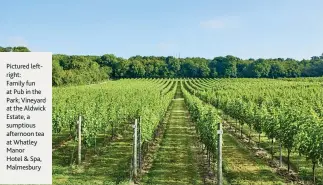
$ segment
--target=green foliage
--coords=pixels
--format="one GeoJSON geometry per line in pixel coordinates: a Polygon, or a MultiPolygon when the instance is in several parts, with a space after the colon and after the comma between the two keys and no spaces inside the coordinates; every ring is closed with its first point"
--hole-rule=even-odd
{"type": "Polygon", "coordinates": [[[23,46],[11,47],[1,47],[0,45],[0,52],[30,52],[30,51],[27,47],[23,46]]]}
{"type": "Polygon", "coordinates": [[[236,64],[239,59],[235,57],[231,56],[227,56],[225,57],[217,57],[213,60],[216,64],[215,63],[216,67],[217,73],[219,77],[236,77],[237,73],[237,71],[236,64]]]}
{"type": "Polygon", "coordinates": [[[11,52],[12,51],[12,47],[1,47],[0,45],[0,52],[11,52]]]}
{"type": "Polygon", "coordinates": [[[75,56],[57,55],[53,55],[52,76],[52,81],[53,86],[69,85],[73,84],[74,85],[91,84],[106,80],[110,78],[112,72],[112,68],[107,65],[100,66],[100,64],[96,62],[97,58],[92,56],[75,56]]]}
{"type": "Polygon", "coordinates": [[[259,134],[264,132],[268,138],[277,140],[288,152],[288,159],[291,151],[296,151],[311,161],[313,165],[313,174],[315,174],[315,167],[323,162],[323,124],[322,120],[323,110],[323,97],[322,78],[290,79],[279,80],[261,79],[257,80],[239,79],[203,80],[191,80],[186,87],[189,91],[194,93],[203,100],[212,104],[217,108],[222,110],[233,118],[254,128],[259,134]]]}
{"type": "Polygon", "coordinates": [[[14,47],[12,48],[12,52],[30,52],[30,51],[27,47],[21,46],[16,46],[18,47],[14,47]]]}
{"type": "Polygon", "coordinates": [[[257,78],[264,77],[268,77],[271,67],[269,63],[267,63],[269,62],[263,59],[258,59],[260,60],[257,60],[250,65],[252,73],[252,76],[257,78]]]}
{"type": "Polygon", "coordinates": [[[78,116],[82,116],[82,135],[84,144],[88,146],[93,146],[98,135],[111,131],[112,137],[117,134],[116,127],[120,128],[128,125],[141,117],[142,141],[144,142],[152,139],[153,133],[164,116],[171,101],[174,96],[176,87],[175,81],[165,80],[142,80],[138,81],[124,80],[119,81],[87,86],[83,86],[61,87],[53,89],[53,133],[59,133],[63,130],[69,130],[71,135],[76,136],[76,122],[78,116]]]}
{"type": "Polygon", "coordinates": [[[220,120],[219,112],[216,110],[211,106],[203,104],[203,102],[196,97],[191,95],[186,89],[187,87],[186,81],[184,81],[184,85],[181,86],[185,101],[188,107],[190,113],[193,120],[196,124],[197,132],[199,135],[202,143],[207,147],[208,151],[213,152],[211,153],[215,154],[217,150],[217,127],[218,123],[222,120],[220,120]]]}
{"type": "MultiPolygon", "coordinates": [[[[178,77],[199,78],[228,78],[237,77],[242,78],[246,77],[251,78],[286,78],[305,77],[316,77],[323,76],[323,56],[314,56],[309,60],[298,61],[290,58],[284,59],[280,58],[272,59],[250,59],[244,60],[234,56],[228,55],[224,57],[216,57],[212,60],[204,58],[198,57],[176,58],[172,56],[165,57],[149,56],[142,56],[138,55],[126,59],[110,54],[105,54],[101,56],[70,56],[58,54],[53,54],[53,86],[68,85],[72,84],[77,85],[95,83],[109,79],[130,78],[174,78],[178,77]]],[[[0,47],[0,52],[28,52],[29,48],[18,46],[20,47],[0,47]]]]}

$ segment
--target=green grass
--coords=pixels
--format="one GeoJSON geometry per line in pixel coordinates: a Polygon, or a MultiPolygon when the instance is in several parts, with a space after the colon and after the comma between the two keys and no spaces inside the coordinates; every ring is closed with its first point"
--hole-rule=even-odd
{"type": "Polygon", "coordinates": [[[131,133],[124,133],[126,137],[117,139],[117,140],[107,144],[104,140],[105,139],[103,135],[97,139],[98,145],[97,150],[93,149],[83,150],[82,160],[83,161],[81,166],[75,166],[77,155],[77,148],[73,140],[69,141],[62,147],[56,150],[53,154],[53,184],[62,185],[83,185],[90,184],[88,185],[97,184],[105,185],[116,184],[124,184],[129,180],[130,176],[130,172],[129,172],[131,160],[132,148],[132,142],[131,133]]]}
{"type": "Polygon", "coordinates": [[[55,134],[57,133],[54,134],[53,132],[52,141],[52,145],[53,149],[55,149],[59,147],[60,147],[60,145],[64,143],[70,139],[70,138],[69,134],[70,135],[68,131],[63,131],[60,133],[55,134]]]}
{"type": "Polygon", "coordinates": [[[143,184],[162,185],[162,184],[169,185],[175,184],[178,185],[188,185],[203,184],[202,182],[203,178],[200,172],[202,171],[199,166],[198,159],[198,149],[195,143],[195,130],[190,121],[189,115],[184,103],[184,99],[176,99],[173,103],[173,107],[167,127],[164,134],[164,138],[158,151],[157,156],[149,172],[142,178],[143,184]]]}
{"type": "Polygon", "coordinates": [[[229,134],[225,133],[223,136],[223,140],[224,144],[223,149],[223,155],[225,176],[231,185],[235,184],[239,185],[248,184],[285,184],[283,179],[279,176],[269,167],[262,161],[253,156],[251,152],[238,142],[234,137],[229,134]]]}
{"type": "MultiPolygon", "coordinates": [[[[306,183],[311,183],[312,179],[312,165],[310,161],[306,160],[306,158],[302,156],[295,152],[292,152],[290,158],[291,166],[294,171],[298,172],[300,178],[305,181],[309,181],[306,183]]],[[[261,138],[260,147],[265,149],[266,150],[270,153],[271,149],[271,140],[270,140],[263,134],[261,134],[261,138]]],[[[317,184],[322,185],[323,185],[323,168],[318,166],[316,170],[317,184]]],[[[258,134],[255,130],[251,129],[251,140],[254,142],[258,143],[259,137],[258,139],[258,134]]],[[[274,157],[279,160],[279,147],[278,143],[274,143],[274,157]]],[[[242,128],[242,130],[243,134],[248,136],[249,132],[249,127],[245,124],[242,128]]],[[[282,154],[283,152],[283,159],[286,164],[287,164],[287,150],[283,148],[282,154]]],[[[231,124],[231,126],[235,128],[237,127],[237,134],[240,134],[240,126],[236,126],[236,124],[231,124]]]]}

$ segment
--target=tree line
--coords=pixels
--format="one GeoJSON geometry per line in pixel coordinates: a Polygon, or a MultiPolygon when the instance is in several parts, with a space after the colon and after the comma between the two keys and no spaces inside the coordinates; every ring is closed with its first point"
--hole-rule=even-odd
{"type": "MultiPolygon", "coordinates": [[[[201,78],[282,78],[305,77],[314,77],[323,76],[323,54],[320,56],[314,56],[309,59],[297,60],[289,58],[251,59],[242,59],[231,55],[216,57],[212,59],[197,57],[178,58],[171,56],[166,57],[160,56],[134,56],[127,59],[110,54],[106,54],[101,56],[88,56],[53,54],[53,86],[73,84],[87,84],[96,83],[108,79],[131,78],[176,78],[180,77],[201,78]]],[[[0,52],[10,52],[29,51],[27,47],[0,47],[0,52]]]]}
{"type": "Polygon", "coordinates": [[[22,46],[12,47],[1,47],[0,45],[0,52],[30,52],[30,50],[26,47],[22,46]]]}

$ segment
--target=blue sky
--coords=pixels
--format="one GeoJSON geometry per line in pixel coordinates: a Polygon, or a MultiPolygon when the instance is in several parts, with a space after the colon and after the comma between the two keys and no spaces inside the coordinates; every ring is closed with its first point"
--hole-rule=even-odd
{"type": "Polygon", "coordinates": [[[323,0],[200,0],[165,0],[161,1],[147,0],[118,0],[113,1],[105,0],[58,0],[52,1],[34,0],[1,1],[0,12],[0,46],[17,45],[26,45],[33,51],[39,51],[68,54],[99,55],[110,53],[126,58],[136,55],[174,56],[180,53],[180,57],[202,57],[211,58],[218,56],[232,55],[242,58],[277,58],[275,57],[302,59],[323,54],[323,0]]]}

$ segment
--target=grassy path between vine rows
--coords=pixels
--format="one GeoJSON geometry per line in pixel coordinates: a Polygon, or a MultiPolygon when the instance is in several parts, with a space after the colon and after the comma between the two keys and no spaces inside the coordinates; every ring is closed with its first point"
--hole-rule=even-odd
{"type": "Polygon", "coordinates": [[[127,130],[121,137],[110,143],[104,142],[104,137],[98,138],[98,151],[90,150],[85,153],[85,149],[82,153],[88,157],[82,157],[83,161],[80,167],[75,166],[77,155],[75,144],[73,141],[68,141],[65,146],[62,147],[53,152],[53,185],[104,185],[113,185],[128,181],[130,175],[129,171],[132,153],[132,132],[127,130]]]}
{"type": "Polygon", "coordinates": [[[260,159],[255,157],[252,152],[239,142],[235,137],[224,131],[223,140],[224,144],[223,145],[223,152],[224,168],[225,176],[229,183],[233,185],[235,184],[240,185],[259,184],[286,184],[283,178],[276,174],[274,170],[268,166],[265,162],[260,159]]]}
{"type": "Polygon", "coordinates": [[[199,148],[195,145],[196,139],[195,129],[190,121],[189,114],[185,105],[184,100],[180,96],[174,100],[169,121],[168,122],[161,145],[158,151],[156,159],[154,161],[150,170],[142,179],[143,184],[148,185],[148,184],[157,185],[190,185],[203,184],[203,169],[201,169],[201,163],[199,160],[199,148]]]}
{"type": "MultiPolygon", "coordinates": [[[[295,172],[291,173],[292,177],[290,177],[296,179],[297,176],[307,184],[312,184],[312,163],[303,156],[301,156],[296,152],[292,152],[290,157],[291,169],[295,172]],[[293,174],[296,172],[298,174],[293,174]]],[[[247,125],[242,126],[238,125],[234,119],[230,118],[229,119],[231,122],[230,126],[232,127],[232,132],[235,132],[235,135],[239,135],[240,139],[245,141],[250,147],[254,147],[258,145],[259,139],[259,135],[254,129],[250,129],[247,125]],[[246,142],[250,131],[251,137],[251,142],[249,143],[246,142]],[[242,128],[243,140],[240,136],[240,128],[242,128]]],[[[272,141],[266,137],[267,136],[262,132],[260,146],[261,150],[257,149],[259,151],[265,150],[269,156],[266,157],[271,159],[271,154],[272,141]]],[[[280,169],[283,174],[287,176],[287,152],[284,147],[282,151],[283,157],[283,168],[280,169]]],[[[316,171],[317,185],[323,185],[323,168],[317,167],[316,171]]],[[[274,155],[275,165],[278,166],[279,154],[279,145],[275,142],[273,147],[274,151],[274,155]]]]}

